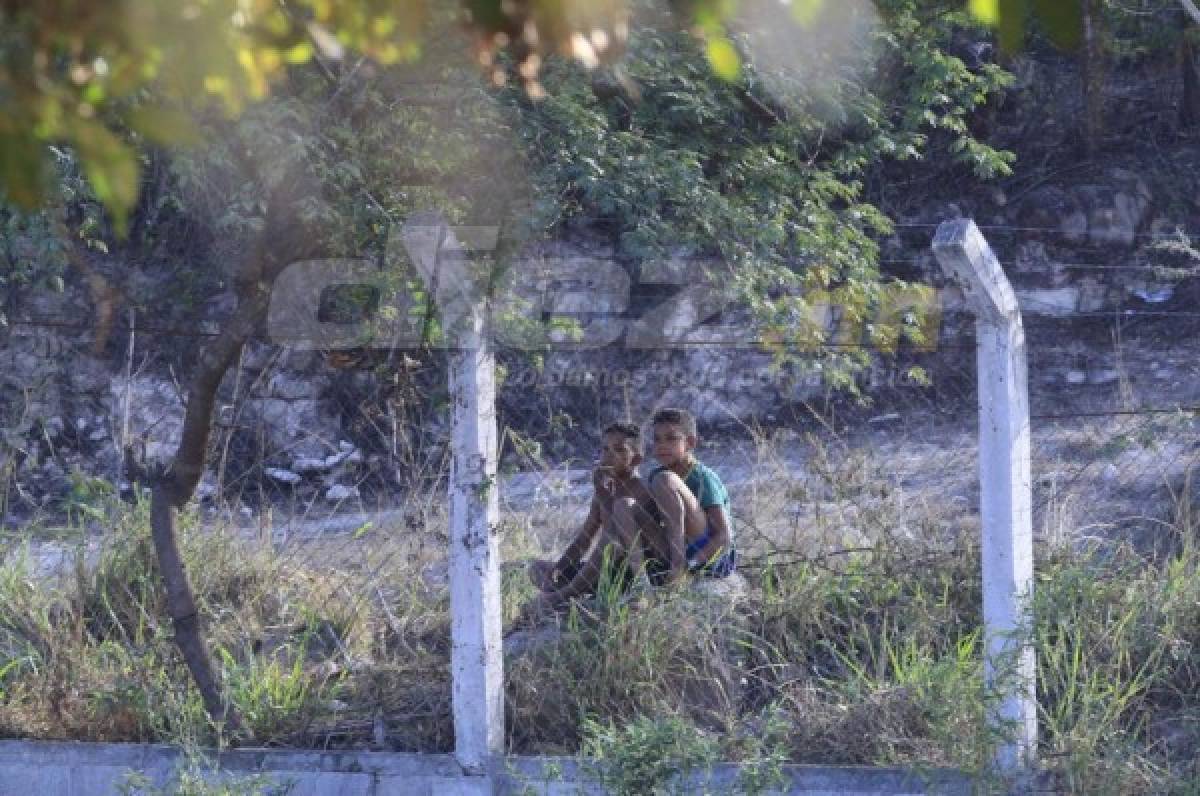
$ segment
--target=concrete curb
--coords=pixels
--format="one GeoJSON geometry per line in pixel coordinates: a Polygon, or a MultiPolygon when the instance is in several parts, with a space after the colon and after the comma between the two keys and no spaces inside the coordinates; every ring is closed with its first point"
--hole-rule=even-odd
{"type": "MultiPolygon", "coordinates": [[[[202,758],[198,764],[210,780],[261,776],[265,793],[293,796],[454,796],[458,794],[536,794],[540,796],[570,796],[603,792],[587,779],[574,758],[513,757],[489,780],[483,777],[466,777],[452,756],[350,751],[327,752],[265,749],[241,749],[221,752],[216,758],[202,758]]],[[[160,789],[169,783],[186,758],[176,747],[156,745],[20,741],[0,741],[0,794],[16,796],[113,796],[136,772],[160,789]]],[[[963,795],[972,793],[972,780],[963,773],[950,770],[784,765],[785,789],[776,791],[810,796],[932,794],[963,795]]],[[[734,764],[720,764],[689,781],[681,792],[735,793],[740,769],[734,764]]]]}

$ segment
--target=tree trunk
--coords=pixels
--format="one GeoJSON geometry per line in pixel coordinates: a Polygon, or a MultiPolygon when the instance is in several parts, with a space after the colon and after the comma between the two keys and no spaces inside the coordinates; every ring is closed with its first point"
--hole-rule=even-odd
{"type": "Polygon", "coordinates": [[[236,738],[244,732],[244,725],[236,709],[224,700],[201,627],[196,602],[177,543],[175,513],[192,497],[205,469],[214,407],[220,383],[245,344],[266,319],[274,279],[289,264],[309,253],[303,226],[282,216],[282,204],[296,195],[291,184],[277,188],[268,203],[267,218],[256,245],[242,265],[236,284],[238,307],[219,334],[202,348],[189,388],[180,442],[168,467],[151,476],[151,533],[179,651],[190,671],[210,717],[236,738]]]}
{"type": "Polygon", "coordinates": [[[180,443],[169,466],[152,480],[151,533],[166,594],[167,611],[172,620],[176,643],[201,695],[208,714],[234,737],[242,734],[243,724],[235,708],[225,701],[202,632],[195,600],[177,542],[175,512],[183,507],[192,496],[204,470],[216,395],[222,379],[248,339],[266,316],[269,298],[268,289],[260,283],[239,295],[238,309],[221,333],[203,349],[189,389],[180,443]]]}
{"type": "Polygon", "coordinates": [[[239,712],[224,700],[200,626],[197,608],[176,540],[174,509],[168,496],[169,487],[162,483],[155,483],[151,500],[151,533],[160,572],[166,592],[167,611],[172,621],[176,644],[191,674],[210,717],[234,737],[241,736],[243,725],[239,712]]]}
{"type": "Polygon", "coordinates": [[[1104,131],[1103,100],[1102,92],[1104,75],[1103,48],[1101,26],[1102,0],[1081,0],[1082,39],[1080,51],[1080,66],[1083,106],[1083,149],[1087,157],[1093,157],[1100,148],[1104,131]]]}

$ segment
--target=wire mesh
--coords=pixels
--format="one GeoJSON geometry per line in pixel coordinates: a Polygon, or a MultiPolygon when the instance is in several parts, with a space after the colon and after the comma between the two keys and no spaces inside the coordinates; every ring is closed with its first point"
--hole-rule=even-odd
{"type": "MultiPolygon", "coordinates": [[[[943,311],[936,349],[873,353],[852,394],[777,365],[757,345],[722,345],[700,338],[649,351],[559,349],[535,363],[519,351],[499,352],[500,488],[508,620],[529,591],[520,562],[563,547],[587,510],[599,431],[612,419],[645,423],[661,405],[685,405],[700,416],[700,456],[731,486],[736,537],[745,567],[827,566],[881,544],[912,548],[913,565],[978,537],[977,404],[973,321],[959,309],[943,311]]],[[[370,624],[379,645],[418,663],[392,675],[423,678],[423,688],[392,690],[387,671],[373,669],[355,686],[368,697],[289,738],[307,745],[389,744],[411,749],[444,749],[450,744],[445,494],[450,464],[445,352],[422,350],[299,351],[254,339],[222,382],[205,473],[192,509],[199,527],[220,526],[271,553],[271,570],[280,581],[301,581],[339,607],[345,624],[370,624]]],[[[1040,546],[1127,541],[1147,551],[1172,540],[1172,513],[1184,499],[1200,452],[1199,381],[1191,345],[1200,322],[1185,300],[1190,282],[1181,281],[1172,300],[1130,299],[1116,307],[1061,315],[1032,295],[1023,296],[1028,344],[1035,532],[1040,546]]],[[[47,413],[45,408],[84,404],[62,400],[81,377],[42,367],[54,377],[5,398],[4,521],[8,540],[31,540],[45,573],[69,565],[72,548],[38,529],[82,526],[91,559],[102,555],[108,529],[85,509],[105,483],[127,503],[141,499],[123,470],[127,455],[166,461],[174,450],[196,350],[219,332],[216,326],[191,329],[131,317],[110,329],[105,383],[91,388],[87,414],[47,413]]],[[[95,331],[85,320],[12,313],[7,350],[60,363],[84,359],[95,331]],[[19,342],[36,338],[56,341],[43,351],[19,342]]],[[[1085,262],[1084,252],[1063,267],[1109,275],[1151,266],[1085,262]]],[[[985,234],[1017,235],[1058,231],[984,227],[985,234]]],[[[842,342],[825,348],[835,354],[864,344],[842,342]]],[[[355,673],[355,656],[347,650],[339,665],[355,673]]],[[[926,235],[930,225],[900,225],[926,235]]],[[[926,273],[936,288],[952,287],[926,273]]]]}

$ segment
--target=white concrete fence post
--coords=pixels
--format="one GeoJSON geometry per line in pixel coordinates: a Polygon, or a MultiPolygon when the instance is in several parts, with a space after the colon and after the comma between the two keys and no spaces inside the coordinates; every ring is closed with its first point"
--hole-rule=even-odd
{"type": "Polygon", "coordinates": [[[1034,764],[1037,738],[1036,681],[1034,652],[1030,635],[1030,602],[1033,586],[1030,437],[1025,336],[1016,297],[998,261],[975,223],[967,218],[943,222],[935,232],[933,252],[946,275],[960,283],[976,316],[979,423],[979,466],[981,485],[983,604],[985,644],[985,675],[989,692],[998,700],[990,719],[1007,733],[995,754],[999,770],[1014,773],[1034,764]]]}
{"type": "Polygon", "coordinates": [[[452,639],[451,663],[455,756],[467,775],[478,780],[458,788],[455,793],[491,793],[504,738],[504,706],[501,589],[498,542],[497,445],[494,358],[486,301],[477,287],[485,281],[471,271],[470,259],[454,232],[469,233],[481,230],[456,229],[423,217],[410,220],[403,232],[406,249],[423,275],[432,282],[450,350],[449,388],[453,415],[452,469],[449,490],[449,573],[452,639]]]}

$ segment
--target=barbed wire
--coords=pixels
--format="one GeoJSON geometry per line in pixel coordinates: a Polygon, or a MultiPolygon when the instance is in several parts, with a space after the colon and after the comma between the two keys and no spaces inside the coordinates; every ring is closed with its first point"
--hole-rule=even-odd
{"type": "MultiPolygon", "coordinates": [[[[902,337],[893,344],[826,341],[816,342],[758,337],[731,340],[691,339],[664,336],[661,341],[639,339],[633,346],[621,335],[602,342],[565,340],[526,346],[499,342],[499,348],[505,350],[539,352],[556,350],[571,351],[600,351],[611,345],[622,345],[637,350],[669,350],[675,348],[741,348],[767,350],[782,349],[793,351],[828,350],[921,353],[931,353],[938,350],[966,350],[975,347],[970,343],[923,342],[902,337]]],[[[1032,313],[1039,321],[1050,317],[1065,320],[1096,318],[1200,318],[1200,311],[1182,310],[1149,310],[1126,307],[1089,311],[1064,311],[1060,304],[1025,294],[1019,297],[1023,307],[1054,311],[1049,313],[1032,313]]],[[[413,351],[420,350],[463,351],[471,349],[438,342],[429,344],[416,340],[389,341],[387,346],[367,340],[360,347],[340,344],[326,348],[307,340],[304,347],[313,350],[380,350],[413,351]]],[[[131,332],[174,337],[209,339],[219,336],[222,332],[171,327],[113,324],[107,332],[111,335],[123,335],[131,332]]],[[[62,329],[80,332],[96,332],[96,324],[50,319],[7,319],[7,325],[28,328],[62,329]]],[[[281,344],[268,336],[255,335],[248,339],[258,342],[281,344]]],[[[704,326],[705,334],[711,335],[716,327],[704,326]]]]}
{"type": "MultiPolygon", "coordinates": [[[[1084,241],[1070,241],[1072,245],[1088,248],[1086,230],[1082,232],[1055,227],[994,224],[976,224],[980,230],[986,232],[1021,232],[1054,233],[1064,236],[1082,237],[1084,241]]],[[[1168,233],[1136,232],[1131,236],[1135,239],[1146,239],[1168,241],[1182,237],[1194,240],[1200,240],[1200,232],[1181,230],[1168,233]]],[[[893,222],[892,227],[908,229],[936,229],[944,222],[893,222]]],[[[1103,244],[1093,244],[1097,247],[1103,244]]]]}
{"type": "MultiPolygon", "coordinates": [[[[1048,259],[1045,264],[1050,267],[1075,270],[1118,271],[1140,271],[1144,270],[1162,272],[1193,271],[1188,276],[1196,275],[1200,276],[1200,269],[1187,267],[1179,268],[1168,266],[1149,264],[1115,265],[1093,263],[1061,262],[1048,259]]],[[[933,262],[932,254],[925,258],[886,258],[879,260],[881,264],[891,265],[910,264],[925,264],[933,262]]]]}

